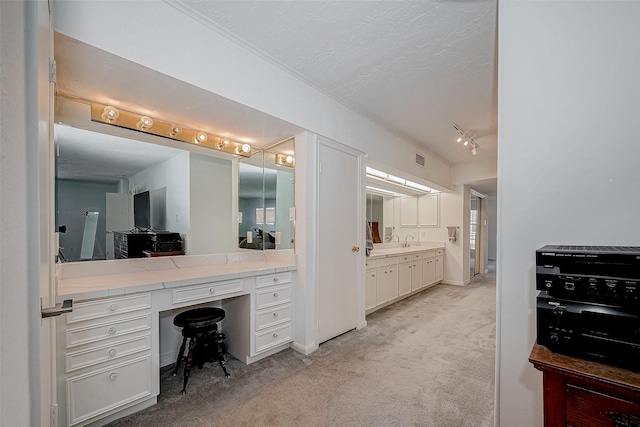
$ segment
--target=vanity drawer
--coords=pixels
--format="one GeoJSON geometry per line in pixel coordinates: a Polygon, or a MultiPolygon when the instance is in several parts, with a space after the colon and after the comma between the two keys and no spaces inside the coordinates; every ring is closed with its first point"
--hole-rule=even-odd
{"type": "Polygon", "coordinates": [[[443,249],[437,249],[436,252],[436,256],[438,256],[443,255],[444,251],[443,249]]]}
{"type": "Polygon", "coordinates": [[[277,285],[281,284],[290,283],[292,276],[290,272],[286,272],[284,273],[279,273],[268,275],[258,276],[256,279],[256,288],[260,288],[273,285],[277,285]]]}
{"type": "Polygon", "coordinates": [[[272,287],[268,289],[264,289],[256,292],[256,309],[261,309],[285,303],[291,302],[292,298],[292,291],[290,285],[286,285],[284,286],[272,287]]]}
{"type": "Polygon", "coordinates": [[[436,251],[434,250],[430,250],[425,252],[424,258],[431,258],[436,256],[436,251]]]}
{"type": "Polygon", "coordinates": [[[151,338],[150,333],[130,339],[116,342],[108,345],[104,345],[97,347],[93,347],[86,350],[68,353],[66,355],[66,372],[69,372],[108,361],[116,360],[142,351],[150,350],[151,346],[151,338]]]}
{"type": "Polygon", "coordinates": [[[398,257],[396,256],[394,257],[384,258],[376,260],[377,266],[377,268],[388,266],[395,266],[398,262],[398,257]]]}
{"type": "Polygon", "coordinates": [[[66,330],[66,337],[67,347],[72,347],[109,338],[120,336],[134,332],[151,329],[151,315],[148,313],[144,315],[120,319],[111,322],[76,328],[71,328],[66,330]]]}
{"type": "Polygon", "coordinates": [[[85,374],[67,379],[68,411],[69,425],[71,426],[140,399],[152,396],[152,376],[151,355],[142,357],[85,374]]]}
{"type": "Polygon", "coordinates": [[[369,270],[371,269],[375,269],[376,267],[376,261],[374,260],[367,260],[365,263],[365,269],[369,270]]]}
{"type": "Polygon", "coordinates": [[[256,352],[264,351],[285,343],[291,341],[291,325],[289,322],[288,324],[263,332],[256,333],[256,352]]]}
{"type": "Polygon", "coordinates": [[[176,289],[173,292],[173,303],[176,304],[199,300],[211,300],[222,296],[244,291],[243,290],[243,280],[234,280],[236,281],[220,282],[214,282],[196,286],[192,286],[176,289]]]}
{"type": "Polygon", "coordinates": [[[278,307],[268,310],[256,313],[256,330],[260,330],[283,323],[291,321],[291,313],[292,315],[291,305],[285,305],[287,306],[278,307]]]}
{"type": "Polygon", "coordinates": [[[150,294],[143,294],[86,302],[74,304],[72,312],[66,314],[66,323],[71,324],[93,319],[96,319],[112,315],[146,309],[150,309],[151,305],[151,299],[150,294]]]}

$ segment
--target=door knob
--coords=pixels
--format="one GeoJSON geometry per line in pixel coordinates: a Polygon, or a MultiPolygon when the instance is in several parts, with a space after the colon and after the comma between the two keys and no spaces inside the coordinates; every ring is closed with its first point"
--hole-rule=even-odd
{"type": "Polygon", "coordinates": [[[360,248],[357,246],[353,246],[352,248],[352,252],[359,252],[360,248]]]}

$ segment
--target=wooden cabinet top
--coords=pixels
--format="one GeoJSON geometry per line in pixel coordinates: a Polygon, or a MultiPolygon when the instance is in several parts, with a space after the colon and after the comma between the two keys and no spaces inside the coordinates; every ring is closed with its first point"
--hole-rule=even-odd
{"type": "Polygon", "coordinates": [[[555,353],[543,346],[535,344],[529,357],[529,361],[533,364],[536,369],[543,371],[553,371],[559,374],[584,380],[589,380],[596,381],[601,384],[606,384],[630,391],[636,392],[640,392],[640,373],[596,362],[555,353]]]}

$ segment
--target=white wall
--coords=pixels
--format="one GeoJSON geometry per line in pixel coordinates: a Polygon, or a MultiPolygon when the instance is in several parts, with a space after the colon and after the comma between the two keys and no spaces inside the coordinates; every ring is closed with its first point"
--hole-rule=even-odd
{"type": "Polygon", "coordinates": [[[501,426],[542,426],[542,375],[531,366],[527,359],[535,339],[535,249],[547,244],[638,245],[640,238],[638,215],[640,211],[640,178],[638,138],[640,128],[640,2],[570,2],[502,1],[499,5],[499,93],[498,272],[498,413],[501,426]]]}
{"type": "Polygon", "coordinates": [[[156,1],[152,7],[145,1],[120,2],[116,8],[111,1],[78,2],[58,0],[54,2],[54,26],[57,31],[114,54],[225,97],[367,153],[370,160],[380,162],[447,188],[451,188],[449,166],[388,132],[375,123],[246,49],[206,25],[179,11],[179,5],[156,1]],[[416,151],[426,156],[426,164],[424,168],[415,164],[416,151]],[[154,40],[142,49],[131,40],[154,40]],[[198,67],[193,66],[194,54],[198,57],[198,67]],[[167,60],[167,52],[171,52],[171,60],[167,60]]]}
{"type": "Polygon", "coordinates": [[[233,252],[237,250],[238,245],[237,230],[238,224],[233,214],[232,203],[233,192],[232,187],[232,161],[194,153],[190,153],[189,160],[189,173],[190,203],[188,207],[190,215],[189,254],[203,254],[233,252]]]}
{"type": "Polygon", "coordinates": [[[496,261],[497,248],[496,244],[497,238],[497,197],[494,195],[489,195],[485,200],[486,215],[487,223],[487,228],[488,260],[496,261]]]}
{"type": "Polygon", "coordinates": [[[129,178],[129,185],[134,194],[149,190],[155,190],[166,186],[166,223],[167,231],[177,232],[186,238],[186,248],[189,253],[190,235],[190,173],[190,153],[185,151],[158,165],[148,168],[129,178]]]}

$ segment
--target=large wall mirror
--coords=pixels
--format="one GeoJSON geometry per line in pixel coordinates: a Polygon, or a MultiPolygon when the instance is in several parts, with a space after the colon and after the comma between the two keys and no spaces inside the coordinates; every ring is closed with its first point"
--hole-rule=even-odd
{"type": "MultiPolygon", "coordinates": [[[[55,185],[55,221],[59,231],[59,260],[69,262],[186,254],[191,255],[233,252],[238,250],[238,229],[249,224],[271,237],[261,245],[252,244],[251,249],[293,249],[293,221],[289,221],[289,208],[293,207],[293,165],[278,160],[281,153],[287,153],[293,160],[293,139],[267,150],[259,150],[240,165],[236,157],[207,148],[164,139],[142,133],[90,121],[90,104],[58,96],[56,102],[54,132],[56,174],[55,185]],[[238,194],[244,194],[250,186],[248,198],[262,201],[262,225],[249,215],[257,213],[256,208],[243,213],[248,221],[238,222],[238,194]],[[156,252],[135,242],[146,232],[155,233],[156,240],[163,236],[161,244],[155,243],[156,252]],[[244,171],[240,175],[242,186],[238,188],[238,167],[251,169],[251,178],[243,179],[244,171]],[[122,238],[127,239],[126,248],[122,246],[122,238]],[[259,184],[254,183],[254,177],[258,177],[259,184]]],[[[244,229],[239,234],[248,235],[244,229]]]]}
{"type": "Polygon", "coordinates": [[[418,239],[419,228],[439,227],[440,219],[440,193],[435,191],[428,192],[420,192],[406,186],[401,186],[378,179],[367,177],[366,206],[367,221],[372,230],[373,243],[387,243],[404,240],[408,236],[412,236],[414,240],[418,239]]]}
{"type": "Polygon", "coordinates": [[[239,159],[238,212],[238,244],[240,249],[255,249],[262,250],[273,249],[293,251],[295,235],[294,189],[295,142],[292,138],[255,153],[251,157],[239,159]]]}

